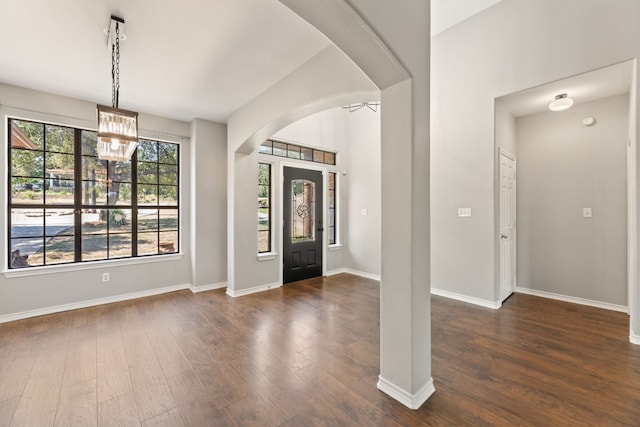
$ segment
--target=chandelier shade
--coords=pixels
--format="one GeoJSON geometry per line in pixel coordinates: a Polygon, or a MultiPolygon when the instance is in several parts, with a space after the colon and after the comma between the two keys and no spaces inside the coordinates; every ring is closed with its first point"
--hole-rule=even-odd
{"type": "Polygon", "coordinates": [[[124,162],[129,161],[138,145],[138,113],[118,108],[119,94],[119,69],[120,53],[119,49],[121,37],[120,32],[120,25],[124,24],[124,20],[112,15],[108,35],[108,42],[111,46],[112,58],[112,107],[97,104],[98,128],[97,152],[99,159],[124,162]]]}

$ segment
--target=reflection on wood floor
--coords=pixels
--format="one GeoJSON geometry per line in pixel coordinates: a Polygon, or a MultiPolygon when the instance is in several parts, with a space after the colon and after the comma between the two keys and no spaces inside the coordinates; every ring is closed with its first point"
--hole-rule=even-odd
{"type": "Polygon", "coordinates": [[[217,290],[194,295],[186,291],[35,318],[0,325],[0,426],[98,425],[103,426],[362,426],[537,425],[541,426],[640,425],[640,347],[628,343],[628,315],[518,294],[509,299],[503,308],[496,311],[436,297],[432,298],[432,369],[436,392],[419,411],[410,411],[375,389],[379,368],[379,285],[374,281],[345,274],[308,280],[274,290],[234,299],[217,290]]]}

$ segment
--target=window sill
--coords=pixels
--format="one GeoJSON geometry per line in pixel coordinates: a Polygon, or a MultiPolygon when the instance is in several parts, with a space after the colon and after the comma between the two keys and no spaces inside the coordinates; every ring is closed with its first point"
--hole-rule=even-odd
{"type": "Polygon", "coordinates": [[[343,245],[339,244],[328,245],[328,250],[331,251],[341,250],[343,245]]]}
{"type": "Polygon", "coordinates": [[[258,261],[265,261],[272,260],[276,259],[276,258],[278,254],[274,252],[268,252],[264,253],[259,253],[257,256],[258,261]]]}
{"type": "Polygon", "coordinates": [[[81,271],[92,269],[101,269],[131,265],[144,264],[169,261],[182,259],[184,255],[180,252],[175,254],[170,254],[144,257],[110,260],[97,261],[60,265],[13,269],[5,269],[2,273],[5,278],[11,278],[32,276],[66,272],[81,271]]]}

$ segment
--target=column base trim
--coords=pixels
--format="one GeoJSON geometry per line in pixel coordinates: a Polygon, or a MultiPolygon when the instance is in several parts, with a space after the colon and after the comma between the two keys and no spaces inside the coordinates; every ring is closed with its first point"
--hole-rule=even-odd
{"type": "Polygon", "coordinates": [[[435,391],[432,378],[429,378],[426,384],[422,387],[414,394],[412,394],[379,376],[377,387],[378,389],[407,407],[413,410],[419,409],[435,391]]]}
{"type": "Polygon", "coordinates": [[[630,336],[629,338],[631,343],[636,345],[640,345],[640,335],[636,335],[634,331],[633,330],[630,332],[630,336]]]}
{"type": "Polygon", "coordinates": [[[282,283],[271,283],[273,284],[262,285],[250,288],[238,290],[234,290],[228,287],[227,286],[226,294],[231,297],[235,298],[251,294],[265,291],[277,288],[282,287],[282,283]]]}
{"type": "Polygon", "coordinates": [[[463,302],[480,306],[496,310],[502,307],[502,302],[497,302],[486,300],[481,299],[460,294],[456,293],[435,288],[431,288],[431,294],[443,297],[452,299],[463,302]]]}
{"type": "Polygon", "coordinates": [[[341,269],[330,270],[325,273],[326,276],[331,276],[344,273],[350,274],[370,279],[374,280],[379,281],[381,280],[381,276],[377,274],[369,273],[351,269],[347,268],[339,268],[341,269]]]}
{"type": "Polygon", "coordinates": [[[190,289],[193,294],[197,293],[213,290],[225,288],[227,287],[227,283],[225,282],[218,282],[220,283],[215,283],[206,285],[196,286],[191,286],[190,289]]]}

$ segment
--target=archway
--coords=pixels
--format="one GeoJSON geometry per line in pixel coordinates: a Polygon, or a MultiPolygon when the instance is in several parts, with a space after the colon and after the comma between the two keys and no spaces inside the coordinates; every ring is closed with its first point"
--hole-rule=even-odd
{"type": "MultiPolygon", "coordinates": [[[[382,111],[382,255],[380,355],[381,363],[378,388],[410,408],[417,409],[434,392],[430,359],[429,202],[429,3],[404,0],[399,2],[330,0],[321,3],[310,0],[279,0],[323,33],[369,77],[374,86],[360,84],[360,90],[369,91],[376,87],[381,91],[382,111]]],[[[278,83],[270,92],[285,94],[277,109],[267,103],[271,94],[262,95],[230,118],[228,124],[229,263],[228,282],[232,290],[251,281],[237,276],[236,257],[250,244],[236,225],[237,216],[246,210],[234,196],[249,190],[237,180],[239,171],[251,165],[245,162],[247,155],[261,140],[263,132],[269,133],[297,118],[349,101],[351,95],[358,92],[359,84],[345,77],[326,84],[326,77],[320,73],[321,80],[315,80],[313,87],[293,92],[286,84],[301,85],[301,81],[278,83]]],[[[341,61],[336,53],[322,52],[326,57],[303,65],[303,75],[310,76],[326,68],[318,67],[328,60],[341,61]]]]}

